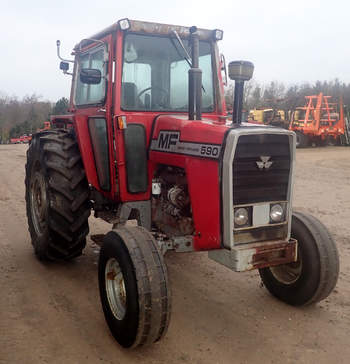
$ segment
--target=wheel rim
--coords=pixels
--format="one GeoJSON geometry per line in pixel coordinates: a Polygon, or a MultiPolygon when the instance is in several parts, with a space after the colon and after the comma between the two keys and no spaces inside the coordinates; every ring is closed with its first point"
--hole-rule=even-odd
{"type": "Polygon", "coordinates": [[[36,171],[31,181],[30,188],[30,192],[31,212],[33,223],[35,230],[38,235],[42,235],[46,227],[47,196],[46,189],[46,185],[44,177],[39,171],[36,171]]]}
{"type": "Polygon", "coordinates": [[[279,281],[281,283],[286,285],[290,285],[294,283],[300,278],[302,270],[302,260],[298,250],[298,258],[296,262],[294,262],[269,268],[271,272],[275,279],[279,281]]]}
{"type": "Polygon", "coordinates": [[[119,264],[115,258],[110,258],[107,262],[105,269],[105,281],[107,297],[109,304],[111,310],[116,319],[121,320],[124,318],[126,311],[126,292],[124,278],[119,264]]]}

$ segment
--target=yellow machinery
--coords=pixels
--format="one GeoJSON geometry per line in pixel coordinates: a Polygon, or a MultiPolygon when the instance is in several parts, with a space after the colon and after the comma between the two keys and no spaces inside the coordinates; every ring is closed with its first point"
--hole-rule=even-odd
{"type": "Polygon", "coordinates": [[[262,109],[264,108],[256,108],[252,110],[250,110],[248,118],[248,122],[263,124],[283,126],[287,121],[286,122],[285,111],[283,110],[277,110],[270,108],[262,109]]]}

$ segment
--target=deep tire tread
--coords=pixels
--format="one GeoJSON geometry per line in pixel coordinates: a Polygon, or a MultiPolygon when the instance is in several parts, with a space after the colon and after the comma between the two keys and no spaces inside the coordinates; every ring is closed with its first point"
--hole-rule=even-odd
{"type": "Polygon", "coordinates": [[[89,187],[86,179],[78,145],[72,132],[61,129],[57,129],[39,133],[34,136],[27,153],[26,176],[25,182],[26,186],[26,193],[27,215],[30,233],[35,251],[39,258],[43,260],[68,260],[80,255],[86,243],[86,237],[89,231],[88,226],[88,218],[90,214],[89,195],[89,187]],[[37,165],[44,175],[47,185],[47,194],[49,201],[47,219],[47,230],[43,236],[37,236],[31,217],[30,198],[30,177],[37,165]]]}
{"type": "Polygon", "coordinates": [[[69,171],[64,167],[60,164],[56,162],[52,162],[48,161],[46,163],[46,167],[51,170],[60,174],[65,178],[69,180],[71,179],[71,176],[69,171]]]}
{"type": "Polygon", "coordinates": [[[59,193],[63,196],[68,200],[71,202],[73,201],[74,197],[70,191],[67,191],[67,189],[63,188],[59,185],[55,183],[51,180],[50,179],[49,184],[50,188],[55,191],[59,193]]]}

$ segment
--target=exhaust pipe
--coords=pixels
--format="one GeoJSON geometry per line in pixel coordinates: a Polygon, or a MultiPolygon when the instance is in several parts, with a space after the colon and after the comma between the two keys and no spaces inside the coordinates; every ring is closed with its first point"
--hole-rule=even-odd
{"type": "Polygon", "coordinates": [[[253,63],[246,61],[234,61],[229,63],[228,67],[229,71],[229,75],[230,79],[235,81],[234,98],[233,103],[233,107],[232,124],[237,124],[237,125],[241,124],[242,120],[243,99],[244,93],[244,82],[250,80],[253,74],[254,68],[253,63]]]}
{"type": "Polygon", "coordinates": [[[192,63],[192,67],[188,70],[189,80],[189,87],[188,91],[189,97],[189,120],[201,120],[202,116],[201,112],[202,104],[202,71],[199,67],[199,35],[197,31],[197,27],[193,26],[190,29],[190,36],[192,63]]]}
{"type": "Polygon", "coordinates": [[[233,109],[232,120],[233,124],[241,124],[242,120],[243,101],[244,93],[244,81],[236,80],[235,83],[234,92],[233,109]]]}

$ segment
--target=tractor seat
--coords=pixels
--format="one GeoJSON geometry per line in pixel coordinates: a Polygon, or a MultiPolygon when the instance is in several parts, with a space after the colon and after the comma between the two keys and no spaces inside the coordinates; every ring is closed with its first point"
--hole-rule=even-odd
{"type": "Polygon", "coordinates": [[[137,106],[136,100],[137,96],[137,88],[135,83],[129,82],[123,82],[122,85],[122,106],[128,109],[135,109],[137,106]]]}

